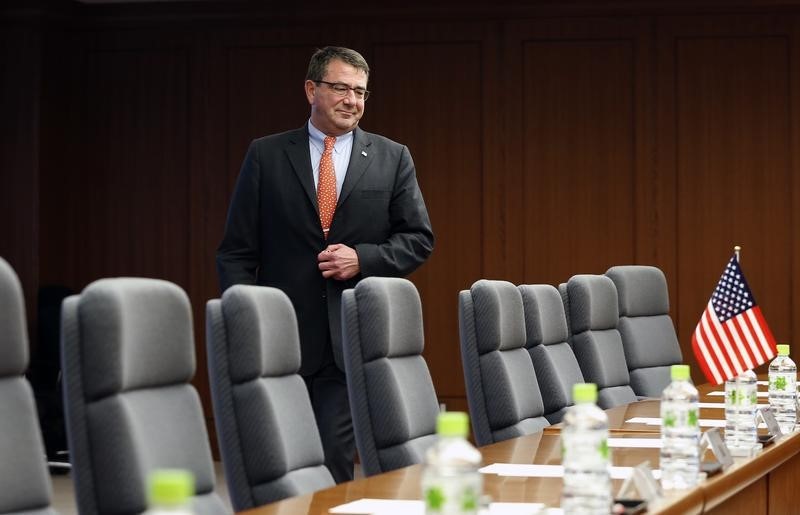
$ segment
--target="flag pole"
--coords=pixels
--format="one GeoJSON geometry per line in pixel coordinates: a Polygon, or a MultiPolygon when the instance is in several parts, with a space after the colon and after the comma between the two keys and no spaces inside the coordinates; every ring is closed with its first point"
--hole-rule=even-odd
{"type": "Polygon", "coordinates": [[[734,247],[734,251],[736,258],[737,262],[740,262],[740,256],[741,246],[737,245],[734,247]]]}

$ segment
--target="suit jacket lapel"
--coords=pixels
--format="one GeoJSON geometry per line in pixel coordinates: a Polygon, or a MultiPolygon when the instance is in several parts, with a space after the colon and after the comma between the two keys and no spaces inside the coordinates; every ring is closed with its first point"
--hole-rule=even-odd
{"type": "Polygon", "coordinates": [[[337,203],[337,207],[342,205],[346,200],[372,161],[373,157],[370,151],[372,142],[370,137],[360,128],[356,127],[354,134],[353,146],[347,171],[340,196],[337,203]]]}
{"type": "Polygon", "coordinates": [[[290,138],[286,150],[287,155],[294,171],[314,209],[318,212],[318,207],[316,189],[313,180],[313,174],[308,143],[309,138],[307,125],[305,125],[293,133],[290,138]]]}

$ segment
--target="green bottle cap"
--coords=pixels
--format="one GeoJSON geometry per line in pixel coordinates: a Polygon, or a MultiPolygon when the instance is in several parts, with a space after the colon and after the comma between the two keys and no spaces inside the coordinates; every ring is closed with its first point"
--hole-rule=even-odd
{"type": "Polygon", "coordinates": [[[437,434],[441,436],[457,436],[466,437],[469,430],[469,420],[468,416],[465,412],[448,411],[439,413],[437,420],[437,434]]]}
{"type": "Polygon", "coordinates": [[[676,364],[671,366],[671,380],[688,380],[690,377],[690,369],[689,365],[681,364],[676,364]]]}
{"type": "Polygon", "coordinates": [[[790,346],[787,344],[778,344],[777,347],[778,355],[781,356],[788,356],[790,352],[790,346]]]}
{"type": "Polygon", "coordinates": [[[597,385],[594,383],[577,383],[573,385],[573,401],[576,403],[594,403],[597,399],[597,385]]]}
{"type": "Polygon", "coordinates": [[[171,506],[184,504],[195,493],[194,477],[191,471],[180,469],[159,469],[151,472],[148,479],[149,502],[150,506],[159,505],[166,505],[171,506]]]}

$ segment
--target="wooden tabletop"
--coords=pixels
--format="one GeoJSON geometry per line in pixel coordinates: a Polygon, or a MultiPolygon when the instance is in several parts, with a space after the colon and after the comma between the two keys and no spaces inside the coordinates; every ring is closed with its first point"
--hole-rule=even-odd
{"type": "MultiPolygon", "coordinates": [[[[796,473],[800,472],[800,434],[795,433],[779,439],[753,458],[737,458],[731,468],[704,481],[694,489],[669,496],[657,505],[649,506],[648,513],[678,514],[729,513],[732,505],[743,505],[743,513],[781,513],[788,505],[778,497],[789,494],[789,501],[795,495],[792,490],[796,473]],[[771,491],[769,478],[774,475],[773,486],[771,491]]],[[[289,499],[243,512],[249,515],[325,515],[331,507],[364,498],[403,499],[420,499],[421,465],[416,465],[347,483],[314,493],[289,499]]],[[[560,464],[560,438],[557,426],[538,433],[481,447],[484,464],[501,463],[534,464],[560,464]]],[[[549,506],[559,506],[562,480],[558,478],[507,477],[484,473],[484,491],[495,501],[544,503],[549,506]]],[[[607,410],[609,416],[611,436],[615,438],[659,438],[659,426],[627,423],[633,417],[659,417],[659,401],[654,399],[641,401],[607,410]]],[[[612,464],[616,466],[635,466],[647,460],[656,469],[659,462],[659,449],[617,447],[612,449],[612,464]]],[[[712,391],[723,390],[722,386],[702,385],[700,402],[723,403],[724,397],[707,395],[712,391]]],[[[724,420],[724,408],[701,408],[700,419],[724,420]]],[[[616,492],[621,485],[621,480],[613,480],[613,488],[616,492]]],[[[759,385],[759,391],[765,391],[766,387],[759,385]]],[[[759,398],[759,402],[766,403],[766,398],[759,398]]]]}

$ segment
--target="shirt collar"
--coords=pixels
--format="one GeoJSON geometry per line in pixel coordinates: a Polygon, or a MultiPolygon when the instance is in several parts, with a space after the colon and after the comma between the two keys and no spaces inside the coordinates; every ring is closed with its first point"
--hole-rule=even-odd
{"type": "MultiPolygon", "coordinates": [[[[308,122],[308,129],[310,141],[322,152],[324,149],[324,139],[326,135],[314,126],[310,119],[308,122]]],[[[342,145],[349,144],[354,136],[353,131],[352,131],[336,137],[334,148],[337,153],[342,147],[342,145]]]]}

